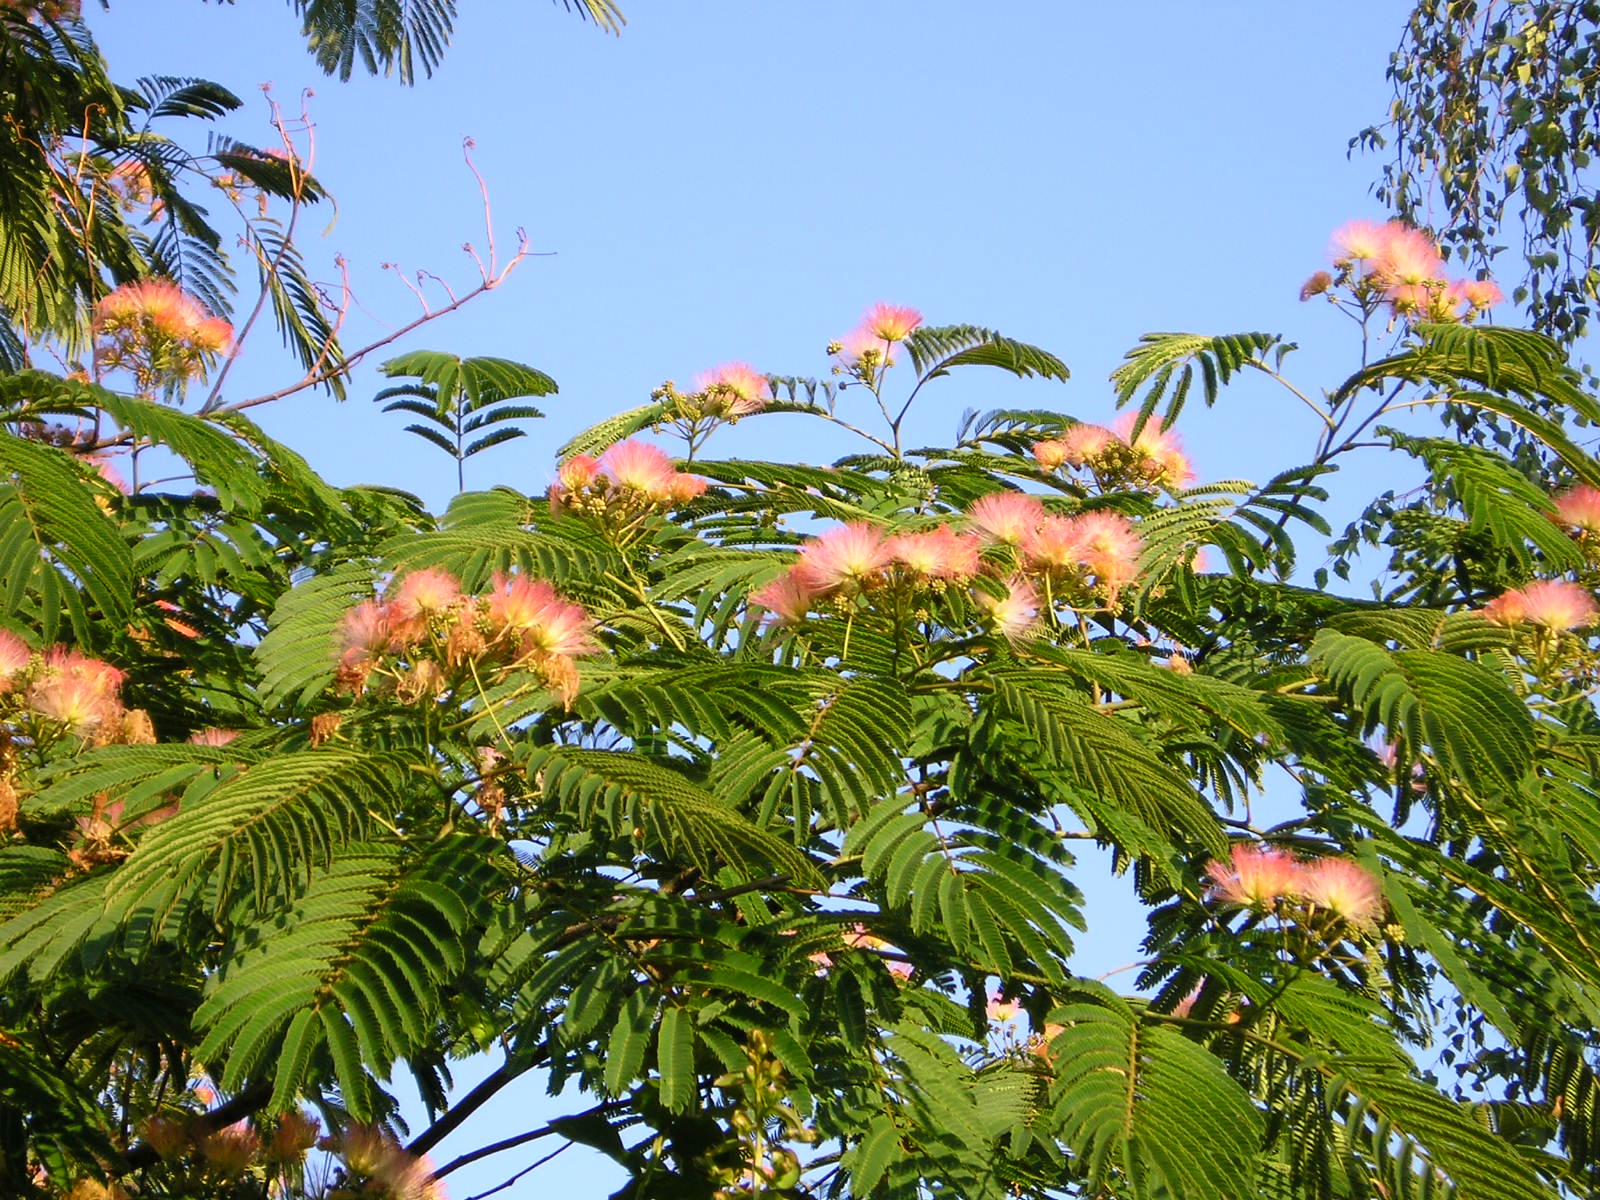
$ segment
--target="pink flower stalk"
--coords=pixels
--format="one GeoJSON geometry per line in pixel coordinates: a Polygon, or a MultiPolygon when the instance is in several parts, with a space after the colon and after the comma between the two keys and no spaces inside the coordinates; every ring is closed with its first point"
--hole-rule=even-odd
{"type": "Polygon", "coordinates": [[[1026,578],[1018,576],[1008,580],[1006,594],[996,597],[980,591],[976,597],[978,604],[985,610],[997,633],[1009,640],[1018,640],[1030,635],[1037,629],[1041,607],[1039,595],[1034,585],[1026,578]]]}
{"type": "Polygon", "coordinates": [[[859,589],[876,581],[894,559],[880,529],[865,522],[852,522],[828,530],[802,548],[796,569],[810,586],[823,593],[847,587],[859,589]]]}
{"type": "Polygon", "coordinates": [[[1544,580],[1531,583],[1522,588],[1509,590],[1489,603],[1482,611],[1485,618],[1499,624],[1511,625],[1527,623],[1555,631],[1585,628],[1593,624],[1600,612],[1591,593],[1578,585],[1564,580],[1544,580]]]}
{"type": "Polygon", "coordinates": [[[17,682],[17,678],[27,669],[32,659],[32,649],[19,637],[7,630],[0,630],[0,694],[8,690],[17,682]]]}
{"type": "Polygon", "coordinates": [[[1067,444],[1061,439],[1046,439],[1035,443],[1032,449],[1033,456],[1044,471],[1056,471],[1068,461],[1067,444]]]}
{"type": "Polygon", "coordinates": [[[393,621],[406,622],[445,614],[457,607],[462,599],[460,583],[452,574],[441,568],[428,568],[408,573],[391,592],[386,592],[386,599],[393,621]]]}
{"type": "Polygon", "coordinates": [[[1044,506],[1037,498],[1019,492],[999,491],[981,497],[974,501],[966,513],[985,544],[1000,544],[1020,546],[1045,516],[1044,506]]]}
{"type": "Polygon", "coordinates": [[[877,366],[896,361],[897,352],[893,344],[886,341],[868,329],[858,328],[838,339],[839,350],[835,354],[841,365],[848,370],[854,371],[861,366],[864,357],[870,353],[876,356],[872,365],[877,366]]]}
{"type": "Polygon", "coordinates": [[[822,595],[803,571],[792,568],[771,582],[750,594],[749,602],[765,611],[775,623],[785,625],[798,624],[808,616],[822,595]]]}
{"type": "Polygon", "coordinates": [[[1271,909],[1279,902],[1299,895],[1302,887],[1302,867],[1293,857],[1273,848],[1261,848],[1241,843],[1232,847],[1230,864],[1214,860],[1206,868],[1213,899],[1259,911],[1271,909]]]}
{"type": "Polygon", "coordinates": [[[57,647],[46,653],[40,675],[30,685],[27,695],[28,705],[37,715],[61,724],[74,733],[87,737],[104,728],[114,727],[123,714],[119,694],[124,677],[123,672],[103,662],[82,655],[75,651],[57,647]]]}
{"type": "Polygon", "coordinates": [[[1571,527],[1582,533],[1600,534],[1600,489],[1585,485],[1579,485],[1564,492],[1555,499],[1557,522],[1571,527]]]}
{"type": "Polygon", "coordinates": [[[925,532],[900,534],[887,539],[887,549],[892,558],[914,574],[930,580],[962,581],[972,577],[979,572],[979,543],[972,536],[958,534],[946,525],[925,532]]]}
{"type": "Polygon", "coordinates": [[[1311,904],[1356,926],[1371,927],[1382,912],[1383,904],[1379,882],[1365,870],[1353,862],[1344,859],[1327,857],[1301,865],[1301,894],[1311,904]]]}
{"type": "Polygon", "coordinates": [[[1388,238],[1388,226],[1384,223],[1357,218],[1341,226],[1333,233],[1330,252],[1333,263],[1341,267],[1356,263],[1370,262],[1381,257],[1386,250],[1388,238]]]}
{"type": "Polygon", "coordinates": [[[879,303],[868,309],[862,321],[862,327],[886,342],[901,342],[923,322],[919,311],[913,308],[879,303]]]}
{"type": "Polygon", "coordinates": [[[1139,558],[1142,551],[1142,540],[1130,522],[1119,514],[1101,511],[1080,514],[1073,519],[1077,523],[1084,548],[1084,562],[1099,583],[1113,595],[1136,578],[1139,558]]]}
{"type": "Polygon", "coordinates": [[[735,362],[721,365],[698,376],[695,382],[696,390],[702,392],[720,391],[731,398],[727,406],[728,415],[738,417],[760,411],[771,397],[768,379],[746,363],[735,362]]]}
{"type": "Polygon", "coordinates": [[[1076,467],[1094,463],[1109,448],[1123,440],[1108,427],[1080,422],[1065,430],[1062,441],[1066,461],[1076,467]]]}
{"type": "Polygon", "coordinates": [[[1171,430],[1160,430],[1156,421],[1147,421],[1136,439],[1130,436],[1138,415],[1130,412],[1122,415],[1113,426],[1113,431],[1119,439],[1129,444],[1145,460],[1140,470],[1151,482],[1170,487],[1181,487],[1192,481],[1194,473],[1176,432],[1171,430]]]}
{"type": "Polygon", "coordinates": [[[601,471],[618,486],[640,493],[653,500],[664,500],[670,497],[677,470],[671,459],[655,445],[631,439],[610,447],[599,460],[601,471]]]}

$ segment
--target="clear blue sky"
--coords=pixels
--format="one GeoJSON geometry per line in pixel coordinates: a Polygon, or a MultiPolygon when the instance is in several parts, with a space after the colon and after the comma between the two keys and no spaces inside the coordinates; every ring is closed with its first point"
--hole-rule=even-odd
{"type": "MultiPolygon", "coordinates": [[[[1367,193],[1380,162],[1346,158],[1347,139],[1388,111],[1383,68],[1411,6],[1398,0],[1312,5],[1164,0],[1121,6],[1053,0],[993,4],[967,0],[621,0],[631,24],[615,39],[544,2],[464,3],[455,45],[437,76],[408,91],[391,80],[328,81],[314,71],[287,4],[202,5],[195,0],[115,0],[109,14],[89,13],[120,79],[148,73],[209,76],[247,99],[229,133],[272,145],[258,83],[292,112],[308,85],[317,132],[316,173],[338,198],[338,223],[310,213],[306,258],[328,279],[336,252],[349,258],[361,303],[347,342],[377,337],[416,314],[414,298],[378,265],[392,260],[468,287],[475,273],[459,244],[483,244],[480,199],[459,155],[462,135],[474,136],[503,249],[524,226],[536,251],[503,289],[399,345],[514,358],[548,371],[562,387],[531,436],[472,460],[467,483],[543,490],[564,436],[612,412],[645,402],[652,387],[734,358],[778,374],[826,374],[823,347],[877,300],[918,306],[932,323],[982,323],[1057,352],[1075,372],[1065,387],[969,371],[930,389],[913,443],[946,437],[962,409],[1028,404],[1104,421],[1113,413],[1106,375],[1144,330],[1277,331],[1303,344],[1289,370],[1307,389],[1333,385],[1356,365],[1349,328],[1324,304],[1300,305],[1298,285],[1322,264],[1329,231],[1349,217],[1383,215],[1367,193]]],[[[258,413],[335,482],[401,485],[440,507],[454,488],[453,467],[366,399],[381,385],[370,368],[356,375],[347,404],[308,394],[258,413]]],[[[1194,410],[1179,425],[1203,479],[1263,478],[1311,456],[1315,420],[1288,395],[1251,380],[1211,413],[1194,410]]],[[[783,416],[745,421],[709,452],[825,460],[854,448],[783,416]]],[[[1094,902],[1080,970],[1093,975],[1136,957],[1138,930],[1116,914],[1121,885],[1090,882],[1094,902]]],[[[437,1157],[529,1127],[555,1113],[535,1081],[506,1095],[437,1157]]],[[[605,1195],[620,1181],[574,1151],[500,1196],[605,1195]]],[[[229,399],[272,390],[292,375],[265,328],[229,385],[229,399]]],[[[535,1156],[521,1151],[448,1181],[457,1200],[492,1186],[535,1156]]],[[[1374,459],[1341,485],[1343,517],[1386,479],[1389,464],[1374,459]]]]}

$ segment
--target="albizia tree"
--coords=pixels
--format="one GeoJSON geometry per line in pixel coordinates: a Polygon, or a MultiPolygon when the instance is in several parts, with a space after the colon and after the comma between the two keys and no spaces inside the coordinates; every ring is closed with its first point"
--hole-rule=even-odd
{"type": "MultiPolygon", "coordinates": [[[[230,334],[178,293],[145,283],[100,305],[101,382],[26,371],[0,377],[0,836],[0,1191],[34,1197],[441,1197],[464,1162],[503,1159],[507,1179],[566,1141],[614,1158],[630,1198],[1063,1196],[1123,1200],[1596,1196],[1600,1149],[1593,1046],[1600,1023],[1600,820],[1595,587],[1600,586],[1600,467],[1567,433],[1600,412],[1549,341],[1475,319],[1497,299],[1488,280],[1449,281],[1427,236],[1398,225],[1354,225],[1307,287],[1351,316],[1364,366],[1327,390],[1295,387],[1273,336],[1150,335],[1113,377],[1123,419],[1106,425],[1043,408],[970,416],[945,447],[907,444],[916,406],[981,368],[1061,381],[1064,363],[1034,345],[883,304],[833,344],[822,381],[726,365],[593,428],[563,449],[550,492],[466,492],[436,518],[391,491],[331,488],[234,408],[183,404],[230,334]],[[1268,374],[1321,418],[1318,442],[1268,483],[1195,482],[1171,421],[1245,371],[1268,374]],[[1378,498],[1335,548],[1338,575],[1365,543],[1388,555],[1372,600],[1291,584],[1295,540],[1327,536],[1317,478],[1373,445],[1412,463],[1418,489],[1378,498]],[[1098,981],[1079,974],[1080,872],[1126,872],[1147,920],[1135,972],[1098,981]],[[428,1154],[500,1090],[541,1081],[584,1095],[569,1115],[442,1162],[428,1154]],[[726,423],[829,421],[861,451],[830,466],[715,458],[726,423]],[[1487,416],[1526,430],[1563,484],[1552,494],[1471,432],[1487,416]],[[421,1090],[429,1123],[402,1129],[390,1088],[401,1072],[421,1090]],[[450,1064],[480,1054],[498,1065],[465,1096],[448,1089],[450,1064]],[[1443,437],[1385,425],[1433,405],[1443,437]],[[129,484],[134,447],[163,481],[129,484]]],[[[398,372],[428,375],[442,420],[492,361],[417,355],[398,372]]]]}

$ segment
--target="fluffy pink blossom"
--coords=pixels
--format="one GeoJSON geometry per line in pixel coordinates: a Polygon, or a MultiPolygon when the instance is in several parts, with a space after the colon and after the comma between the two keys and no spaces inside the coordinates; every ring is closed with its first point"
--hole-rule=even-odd
{"type": "Polygon", "coordinates": [[[611,446],[599,460],[601,471],[618,486],[638,492],[652,499],[664,500],[670,497],[677,470],[671,459],[657,447],[649,443],[631,439],[611,446]]]}
{"type": "Polygon", "coordinates": [[[986,544],[1000,544],[1020,546],[1045,516],[1043,505],[1037,498],[1019,492],[999,491],[981,497],[973,502],[967,512],[972,525],[986,544]]]}
{"type": "Polygon", "coordinates": [[[861,327],[887,342],[901,342],[923,322],[919,311],[913,308],[879,303],[868,309],[862,321],[861,327]]]}
{"type": "Polygon", "coordinates": [[[1380,260],[1381,268],[1385,276],[1397,284],[1416,285],[1441,282],[1444,273],[1444,264],[1437,245],[1429,235],[1422,231],[1398,222],[1389,222],[1380,260]]]}
{"type": "Polygon", "coordinates": [[[1123,440],[1108,427],[1085,423],[1078,423],[1067,429],[1061,439],[1065,460],[1072,465],[1081,466],[1094,463],[1108,448],[1123,440]]]}
{"type": "Polygon", "coordinates": [[[1085,551],[1084,531],[1078,518],[1044,515],[1026,535],[1020,546],[1025,562],[1032,568],[1054,573],[1072,572],[1083,566],[1085,551]]]}
{"type": "Polygon", "coordinates": [[[1099,584],[1114,595],[1136,577],[1139,558],[1142,551],[1142,540],[1130,522],[1119,514],[1103,511],[1096,511],[1080,514],[1074,518],[1078,525],[1083,548],[1084,562],[1099,584]]]}
{"type": "Polygon", "coordinates": [[[1358,262],[1368,262],[1378,259],[1386,249],[1389,227],[1384,223],[1361,219],[1357,219],[1345,223],[1333,232],[1330,253],[1332,260],[1336,266],[1344,266],[1358,262]]]}
{"type": "Polygon", "coordinates": [[[894,362],[897,354],[895,346],[865,328],[858,328],[838,339],[835,356],[844,368],[854,371],[861,365],[864,357],[870,353],[876,356],[872,365],[876,366],[894,362]]]}
{"type": "Polygon", "coordinates": [[[1600,534],[1600,489],[1585,485],[1579,485],[1564,492],[1556,498],[1555,503],[1557,519],[1559,523],[1569,526],[1583,533],[1600,534]]]}
{"type": "Polygon", "coordinates": [[[830,591],[848,586],[858,588],[866,586],[877,579],[892,560],[892,555],[880,529],[865,522],[852,522],[828,530],[801,548],[797,569],[809,585],[821,591],[830,591]]]}
{"type": "Polygon", "coordinates": [[[18,676],[26,670],[32,660],[32,649],[19,637],[7,630],[0,630],[0,692],[4,692],[14,685],[18,676]]]}
{"type": "Polygon", "coordinates": [[[1457,285],[1460,294],[1474,310],[1483,311],[1504,301],[1504,294],[1492,279],[1460,281],[1457,285]]]}
{"type": "Polygon", "coordinates": [[[887,539],[887,549],[892,558],[914,574],[930,580],[961,581],[978,574],[980,545],[973,536],[958,534],[946,525],[925,532],[900,534],[887,539]]]}
{"type": "Polygon", "coordinates": [[[1281,901],[1299,896],[1302,885],[1302,868],[1293,857],[1273,848],[1263,848],[1241,843],[1232,847],[1230,863],[1212,860],[1206,870],[1212,897],[1223,902],[1262,911],[1272,908],[1281,901]]]}
{"type": "Polygon", "coordinates": [[[746,363],[735,362],[721,365],[698,376],[695,382],[695,389],[701,392],[720,391],[729,397],[727,411],[730,416],[743,416],[759,411],[771,397],[768,379],[746,363]]]}
{"type": "Polygon", "coordinates": [[[1141,473],[1154,483],[1174,488],[1181,487],[1192,481],[1194,474],[1190,463],[1183,450],[1180,438],[1174,430],[1160,430],[1158,421],[1148,420],[1135,439],[1130,436],[1138,415],[1130,411],[1122,415],[1113,426],[1113,432],[1142,457],[1141,473]]]}
{"type": "Polygon", "coordinates": [[[189,744],[212,747],[221,747],[227,745],[238,738],[240,731],[215,728],[207,728],[194,732],[188,739],[189,744]]]}
{"type": "Polygon", "coordinates": [[[1029,636],[1037,629],[1041,607],[1039,595],[1033,583],[1024,577],[1016,576],[1007,581],[1006,590],[1000,597],[979,591],[976,596],[977,603],[985,610],[997,633],[1010,640],[1017,640],[1029,636]]]}
{"type": "Polygon", "coordinates": [[[45,654],[40,674],[31,683],[27,695],[28,706],[39,716],[62,725],[72,732],[84,736],[115,726],[123,712],[119,693],[124,677],[123,672],[105,663],[58,646],[45,654]]]}
{"type": "Polygon", "coordinates": [[[485,603],[486,619],[497,635],[510,636],[517,642],[519,652],[571,658],[596,653],[599,648],[593,638],[593,623],[580,605],[564,599],[545,581],[518,575],[496,575],[485,603]]]}
{"type": "Polygon", "coordinates": [[[1015,1020],[1020,1013],[1020,1006],[1016,1000],[1006,1000],[996,994],[988,1000],[986,1007],[986,1014],[990,1022],[996,1024],[1004,1024],[1015,1020]]]}
{"type": "Polygon", "coordinates": [[[768,584],[750,594],[749,601],[769,614],[779,624],[790,625],[802,622],[815,606],[821,594],[802,571],[790,569],[768,584]]]}
{"type": "Polygon", "coordinates": [[[1057,470],[1068,461],[1066,442],[1059,439],[1046,439],[1035,443],[1032,449],[1032,454],[1042,469],[1049,471],[1057,470]]]}
{"type": "Polygon", "coordinates": [[[679,471],[673,478],[668,490],[667,497],[674,504],[685,504],[703,494],[707,488],[707,481],[702,477],[679,471]]]}
{"type": "Polygon", "coordinates": [[[353,1173],[371,1178],[379,1183],[393,1200],[447,1200],[443,1182],[433,1179],[432,1165],[427,1158],[411,1155],[395,1140],[374,1126],[356,1125],[346,1130],[339,1140],[338,1152],[353,1173]]]}
{"type": "Polygon", "coordinates": [[[1578,585],[1564,580],[1544,580],[1531,583],[1522,588],[1509,590],[1489,603],[1482,611],[1485,618],[1496,623],[1510,625],[1527,623],[1553,630],[1573,630],[1591,626],[1599,613],[1592,593],[1578,585]]]}
{"type": "Polygon", "coordinates": [[[461,584],[451,573],[441,568],[427,568],[408,573],[397,585],[386,591],[386,600],[394,621],[405,622],[440,615],[453,610],[462,600],[461,584]]]}
{"type": "Polygon", "coordinates": [[[580,454],[568,459],[559,466],[557,472],[559,486],[567,491],[579,491],[593,483],[600,474],[600,463],[592,456],[580,454]]]}
{"type": "Polygon", "coordinates": [[[1302,864],[1300,889],[1304,899],[1318,909],[1329,912],[1355,925],[1366,927],[1371,926],[1382,912],[1383,904],[1379,883],[1363,868],[1345,859],[1326,857],[1302,864]]]}
{"type": "Polygon", "coordinates": [[[375,600],[370,599],[362,602],[345,614],[340,626],[341,654],[341,667],[349,669],[362,669],[381,656],[390,648],[392,635],[389,606],[375,600]]]}

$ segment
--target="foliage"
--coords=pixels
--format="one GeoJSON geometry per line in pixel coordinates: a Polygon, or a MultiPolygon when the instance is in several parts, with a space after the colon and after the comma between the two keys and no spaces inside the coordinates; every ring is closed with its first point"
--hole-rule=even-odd
{"type": "Polygon", "coordinates": [[[1523,276],[1514,298],[1529,305],[1535,328],[1569,343],[1583,335],[1592,317],[1600,267],[1595,258],[1600,216],[1591,164],[1600,130],[1592,77],[1600,55],[1600,11],[1579,0],[1418,0],[1387,70],[1395,95],[1388,122],[1363,131],[1351,144],[1389,150],[1378,193],[1402,218],[1415,221],[1441,213],[1439,236],[1467,263],[1523,276]],[[1516,267],[1497,260],[1509,250],[1516,267]]]}

